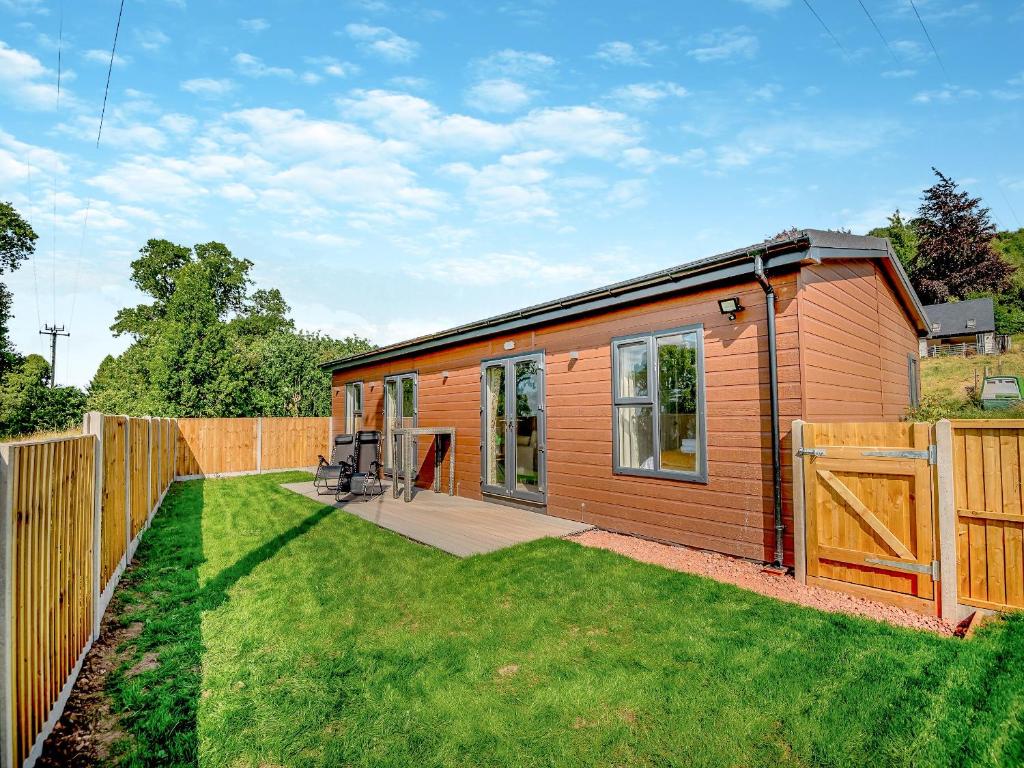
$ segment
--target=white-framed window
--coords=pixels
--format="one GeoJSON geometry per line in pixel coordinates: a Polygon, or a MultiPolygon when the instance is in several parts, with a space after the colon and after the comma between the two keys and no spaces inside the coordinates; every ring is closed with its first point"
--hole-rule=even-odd
{"type": "Polygon", "coordinates": [[[350,382],[345,385],[345,432],[352,435],[363,427],[363,384],[360,380],[356,382],[350,382]]]}
{"type": "Polygon", "coordinates": [[[703,344],[703,325],[697,324],[656,332],[612,339],[613,423],[613,468],[616,473],[661,477],[701,482],[707,482],[703,344]]]}

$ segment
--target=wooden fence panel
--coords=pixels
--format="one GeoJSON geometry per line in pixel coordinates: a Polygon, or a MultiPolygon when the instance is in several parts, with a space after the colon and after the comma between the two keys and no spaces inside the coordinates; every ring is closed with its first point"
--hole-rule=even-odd
{"type": "Polygon", "coordinates": [[[11,526],[10,553],[13,557],[11,652],[13,736],[14,759],[19,766],[28,756],[90,639],[93,618],[92,587],[95,437],[89,435],[11,446],[11,519],[4,524],[11,526]]]}
{"type": "Polygon", "coordinates": [[[127,416],[103,416],[102,420],[103,430],[103,455],[100,584],[100,591],[104,591],[126,552],[127,534],[125,486],[129,474],[126,460],[127,416]]]}
{"type": "Polygon", "coordinates": [[[130,455],[130,467],[131,511],[131,539],[134,540],[145,525],[148,514],[148,463],[149,419],[143,418],[130,418],[129,423],[130,455]]]}
{"type": "Polygon", "coordinates": [[[1024,424],[1017,420],[992,420],[976,421],[953,420],[953,458],[958,582],[957,587],[959,601],[964,604],[991,609],[1024,608],[1024,496],[1021,486],[1024,475],[1024,424]]]}
{"type": "Polygon", "coordinates": [[[262,471],[314,467],[318,462],[318,456],[326,454],[328,450],[330,417],[285,417],[275,418],[267,417],[262,419],[261,460],[260,464],[262,471]]]}
{"type": "Polygon", "coordinates": [[[804,525],[807,582],[881,600],[931,614],[936,612],[933,561],[935,556],[933,474],[929,460],[931,429],[927,424],[884,422],[858,423],[803,424],[804,525]]]}
{"type": "Polygon", "coordinates": [[[186,418],[178,420],[179,435],[178,448],[178,476],[210,475],[257,471],[257,419],[253,418],[186,418]]]}

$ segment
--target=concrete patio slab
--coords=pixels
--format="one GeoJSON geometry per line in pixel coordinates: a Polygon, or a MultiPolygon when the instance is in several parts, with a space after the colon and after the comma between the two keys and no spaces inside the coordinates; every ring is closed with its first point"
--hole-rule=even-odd
{"type": "Polygon", "coordinates": [[[281,484],[287,489],[324,504],[336,507],[413,540],[460,557],[496,551],[517,544],[547,537],[561,537],[593,529],[592,525],[562,519],[505,505],[473,500],[422,489],[415,489],[413,500],[408,503],[392,498],[389,485],[385,484],[385,494],[370,500],[355,499],[336,502],[332,494],[320,496],[311,481],[281,484]]]}

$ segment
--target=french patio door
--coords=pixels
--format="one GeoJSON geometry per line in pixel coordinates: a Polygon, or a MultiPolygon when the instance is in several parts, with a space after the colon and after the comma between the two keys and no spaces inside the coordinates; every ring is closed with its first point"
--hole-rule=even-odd
{"type": "Polygon", "coordinates": [[[546,476],[545,445],[544,356],[540,353],[483,362],[481,371],[482,437],[482,487],[484,492],[505,497],[543,503],[545,499],[546,476]]]}
{"type": "Polygon", "coordinates": [[[416,426],[418,411],[417,375],[412,373],[386,377],[384,381],[384,421],[383,450],[385,471],[390,472],[394,469],[393,429],[398,428],[408,428],[416,426]]]}

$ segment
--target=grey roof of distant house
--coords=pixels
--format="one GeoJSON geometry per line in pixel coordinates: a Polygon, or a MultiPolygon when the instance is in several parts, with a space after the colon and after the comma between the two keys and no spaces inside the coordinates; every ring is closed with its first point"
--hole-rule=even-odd
{"type": "Polygon", "coordinates": [[[929,337],[936,338],[981,333],[994,332],[995,328],[993,301],[990,297],[970,300],[930,305],[924,307],[929,323],[929,337]],[[975,327],[968,327],[968,321],[973,319],[975,327]]]}
{"type": "Polygon", "coordinates": [[[872,258],[880,260],[906,304],[913,322],[922,336],[927,333],[927,318],[909,279],[885,238],[811,229],[805,229],[779,240],[762,242],[628,280],[517,310],[322,364],[323,368],[336,371],[397,358],[463,341],[515,330],[580,315],[739,277],[753,276],[753,254],[761,253],[767,270],[790,265],[834,259],[872,258]]]}

